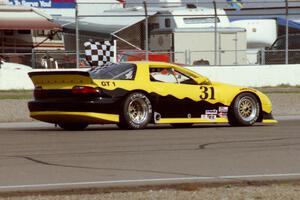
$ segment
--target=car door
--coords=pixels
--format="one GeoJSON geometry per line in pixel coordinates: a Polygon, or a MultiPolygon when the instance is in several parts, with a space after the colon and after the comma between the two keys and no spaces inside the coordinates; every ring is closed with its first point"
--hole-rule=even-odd
{"type": "Polygon", "coordinates": [[[194,79],[185,73],[171,67],[158,67],[152,66],[150,69],[150,78],[152,86],[155,88],[155,94],[152,94],[154,99],[156,99],[155,111],[160,114],[162,118],[192,118],[211,117],[206,115],[214,115],[215,118],[217,114],[215,103],[218,95],[216,89],[210,84],[203,84],[199,85],[194,79]]]}

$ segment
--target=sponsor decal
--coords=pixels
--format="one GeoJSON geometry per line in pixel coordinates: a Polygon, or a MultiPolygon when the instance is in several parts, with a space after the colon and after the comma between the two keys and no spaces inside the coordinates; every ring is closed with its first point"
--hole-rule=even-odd
{"type": "Polygon", "coordinates": [[[218,113],[218,116],[221,117],[227,117],[227,111],[226,113],[222,112],[218,113]]]}
{"type": "Polygon", "coordinates": [[[220,106],[222,107],[219,107],[218,111],[222,113],[227,113],[228,111],[228,107],[224,106],[220,106]]]}
{"type": "Polygon", "coordinates": [[[208,119],[213,120],[217,119],[216,118],[216,115],[208,115],[208,119]]]}
{"type": "Polygon", "coordinates": [[[208,115],[206,115],[202,114],[201,117],[203,119],[208,119],[208,115]]]}
{"type": "Polygon", "coordinates": [[[75,0],[10,0],[8,1],[10,5],[18,5],[34,7],[43,8],[75,8],[75,0]]]}
{"type": "Polygon", "coordinates": [[[105,81],[101,81],[101,86],[105,87],[108,86],[116,86],[115,82],[105,81]]]}
{"type": "Polygon", "coordinates": [[[206,115],[202,114],[201,117],[203,119],[215,120],[217,117],[216,115],[212,114],[204,114],[206,115]]]}
{"type": "Polygon", "coordinates": [[[206,110],[205,113],[207,115],[217,115],[218,111],[215,109],[211,110],[206,110]]]}

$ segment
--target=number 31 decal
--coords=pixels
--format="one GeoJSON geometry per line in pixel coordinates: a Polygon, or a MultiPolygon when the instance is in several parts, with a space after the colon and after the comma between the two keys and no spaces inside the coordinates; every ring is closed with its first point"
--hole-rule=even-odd
{"type": "Polygon", "coordinates": [[[201,86],[200,85],[200,89],[202,93],[201,92],[200,98],[201,100],[205,100],[209,98],[209,99],[214,100],[215,98],[215,92],[213,87],[201,86]]]}

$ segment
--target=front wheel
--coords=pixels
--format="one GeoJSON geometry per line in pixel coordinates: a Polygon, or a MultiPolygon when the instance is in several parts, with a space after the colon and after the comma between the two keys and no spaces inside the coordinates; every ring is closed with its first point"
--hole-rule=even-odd
{"type": "Polygon", "coordinates": [[[150,121],[152,116],[152,106],[150,101],[147,96],[142,93],[138,92],[134,92],[134,93],[129,94],[123,102],[122,105],[122,111],[120,114],[120,122],[117,124],[120,128],[125,129],[140,129],[145,128],[150,121]]]}
{"type": "Polygon", "coordinates": [[[237,96],[231,106],[228,115],[229,123],[234,126],[248,126],[252,125],[256,122],[259,117],[260,113],[260,105],[258,100],[256,96],[250,93],[242,93],[237,96]]]}

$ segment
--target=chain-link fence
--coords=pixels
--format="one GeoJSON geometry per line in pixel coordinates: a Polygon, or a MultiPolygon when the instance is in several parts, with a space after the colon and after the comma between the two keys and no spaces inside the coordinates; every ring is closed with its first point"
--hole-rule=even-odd
{"type": "MultiPolygon", "coordinates": [[[[114,61],[128,61],[143,60],[173,62],[182,64],[199,66],[206,65],[210,66],[278,64],[300,64],[299,54],[300,48],[300,1],[275,0],[271,1],[218,1],[208,2],[187,0],[177,1],[166,1],[152,0],[143,2],[142,0],[129,0],[125,1],[91,3],[79,1],[76,6],[76,14],[74,19],[63,25],[61,38],[62,44],[61,50],[53,49],[33,48],[29,53],[8,53],[1,51],[0,55],[9,61],[27,64],[35,68],[61,68],[88,67],[91,63],[90,59],[108,59],[107,56],[115,56],[114,61]],[[116,47],[93,50],[89,51],[91,55],[87,55],[86,42],[94,43],[105,41],[115,41],[116,47]],[[117,51],[115,55],[107,51],[117,51]]],[[[5,38],[1,37],[0,44],[4,48],[5,38]]]]}

